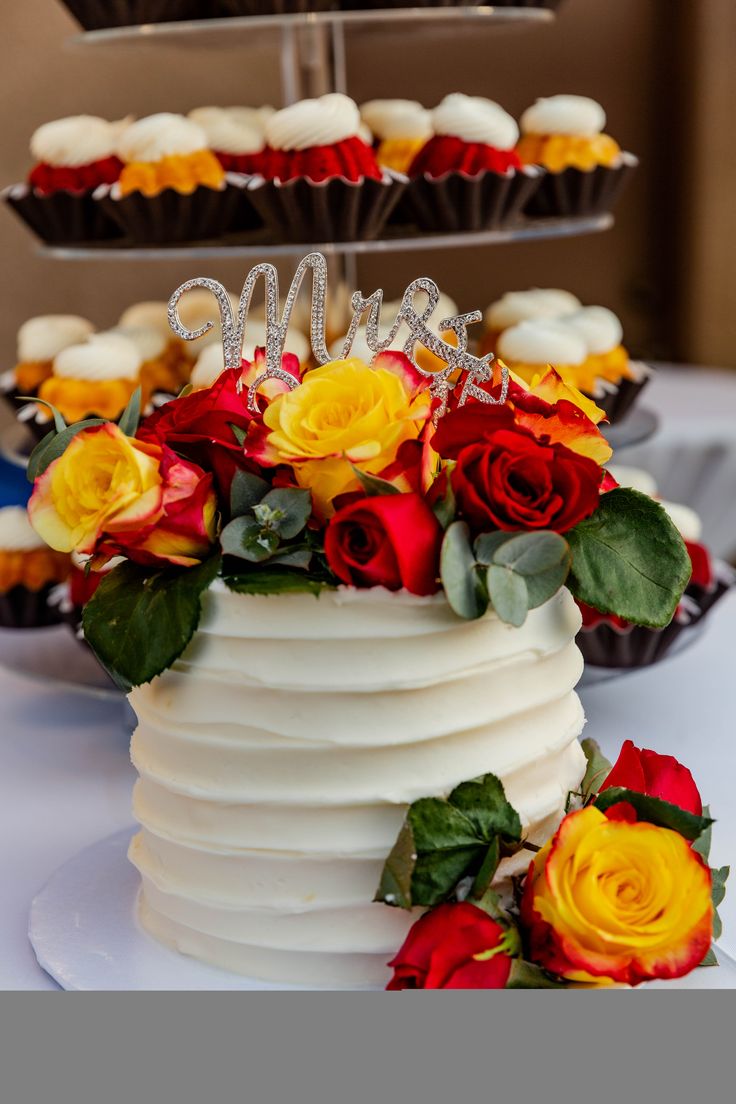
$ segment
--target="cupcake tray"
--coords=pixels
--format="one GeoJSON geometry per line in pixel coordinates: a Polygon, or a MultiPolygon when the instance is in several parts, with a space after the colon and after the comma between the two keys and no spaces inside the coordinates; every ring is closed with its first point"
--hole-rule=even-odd
{"type": "MultiPolygon", "coordinates": [[[[29,922],[29,937],[40,966],[65,990],[76,991],[153,991],[314,991],[294,984],[279,984],[231,973],[183,955],[157,942],[140,927],[136,918],[139,876],[125,855],[134,829],[127,828],[86,848],[58,869],[32,903],[29,922]]],[[[736,962],[717,946],[718,968],[698,969],[678,981],[650,983],[639,988],[700,989],[736,989],[736,962]]]]}

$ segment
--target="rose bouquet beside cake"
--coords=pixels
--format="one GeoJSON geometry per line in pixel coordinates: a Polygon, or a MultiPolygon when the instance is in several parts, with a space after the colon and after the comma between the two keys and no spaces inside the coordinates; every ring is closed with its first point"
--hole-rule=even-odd
{"type": "MultiPolygon", "coordinates": [[[[420,939],[424,954],[454,926],[471,929],[452,953],[474,959],[457,984],[628,983],[685,972],[706,956],[714,928],[710,894],[718,882],[690,842],[703,849],[710,820],[628,780],[602,794],[597,759],[589,771],[578,740],[584,720],[574,688],[583,664],[574,640],[581,620],[572,597],[640,625],[668,625],[690,576],[691,564],[679,532],[660,505],[606,475],[610,449],[597,426],[603,412],[551,370],[531,388],[467,349],[467,325],[478,313],[441,320],[453,344],[425,328],[428,312],[412,306],[419,288],[436,307],[440,295],[431,281],[415,281],[401,301],[393,329],[410,326],[406,352],[380,351],[380,294],[353,297],[354,315],[340,360],[326,354],[324,259],[312,255],[299,268],[314,268],[311,338],[316,367],[301,373],[296,358],[283,351],[294,286],[278,321],[278,281],[268,265],[266,347],[234,368],[247,341],[252,273],[235,312],[224,289],[205,280],[220,303],[226,368],[212,385],[172,400],[138,425],[135,401],[119,422],[60,427],[31,457],[31,522],[52,547],[84,555],[90,571],[109,568],[82,612],[86,638],[118,683],[129,689],[138,720],[131,753],[140,777],[133,802],[141,828],[129,852],[143,879],[139,918],[150,934],[188,954],[252,976],[331,986],[387,984],[394,959],[398,986],[431,975],[406,941],[420,939]],[[567,932],[559,898],[543,900],[544,873],[566,865],[574,854],[588,879],[624,879],[626,855],[641,866],[625,916],[614,902],[601,929],[567,932]],[[625,927],[640,901],[652,898],[668,918],[640,937],[625,927]],[[349,356],[351,342],[367,309],[370,364],[349,356]],[[411,357],[422,342],[443,366],[432,373],[411,357]],[[618,925],[618,938],[596,959],[597,942],[618,925]],[[532,853],[537,855],[522,897],[516,894],[532,853]],[[678,873],[675,882],[657,879],[660,861],[678,873]],[[556,932],[568,959],[539,950],[553,944],[556,932]],[[435,908],[412,929],[417,909],[435,908]]],[[[179,336],[201,336],[182,327],[177,309],[194,280],[173,297],[169,315],[179,336]]]]}

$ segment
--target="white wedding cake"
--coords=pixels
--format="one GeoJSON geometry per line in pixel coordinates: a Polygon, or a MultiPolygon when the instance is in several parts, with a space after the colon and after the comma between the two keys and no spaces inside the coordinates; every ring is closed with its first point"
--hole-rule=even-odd
{"type": "MultiPolygon", "coordinates": [[[[133,805],[142,829],[131,843],[130,858],[143,877],[139,919],[151,934],[180,951],[232,971],[270,981],[331,987],[384,985],[391,973],[387,968],[415,916],[373,901],[383,864],[398,834],[408,803],[423,796],[447,794],[456,784],[489,771],[499,775],[531,841],[544,843],[562,818],[568,793],[578,787],[586,765],[578,739],[585,720],[575,688],[583,663],[574,641],[581,619],[570,593],[563,589],[514,629],[490,612],[478,621],[460,620],[441,595],[426,599],[379,589],[326,591],[319,595],[244,596],[230,592],[219,582],[205,596],[202,624],[183,657],[159,678],[134,690],[130,698],[139,720],[131,751],[139,776],[133,805]]],[[[529,852],[502,863],[501,878],[524,868],[529,852]]]]}

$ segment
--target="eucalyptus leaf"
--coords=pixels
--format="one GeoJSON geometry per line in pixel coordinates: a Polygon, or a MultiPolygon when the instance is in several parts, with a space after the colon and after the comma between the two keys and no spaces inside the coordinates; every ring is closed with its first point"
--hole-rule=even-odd
{"type": "MultiPolygon", "coordinates": [[[[709,859],[712,840],[712,824],[705,828],[698,838],[692,845],[692,849],[698,853],[707,863],[709,859]]],[[[705,817],[710,817],[710,806],[704,805],[702,809],[702,815],[705,817]]]]}
{"type": "Polygon", "coordinates": [[[682,538],[664,509],[645,494],[626,488],[618,488],[602,495],[596,513],[579,524],[566,535],[572,554],[572,566],[568,586],[578,599],[605,613],[614,614],[633,623],[660,629],[670,623],[691,573],[691,562],[682,538]]]}
{"type": "Polygon", "coordinates": [[[119,685],[126,689],[148,682],[172,665],[185,649],[198,626],[201,614],[201,596],[217,576],[222,561],[217,555],[192,568],[152,569],[126,561],[107,574],[83,612],[84,635],[99,659],[119,685]]]}
{"type": "Polygon", "coordinates": [[[719,965],[714,949],[711,947],[706,953],[704,958],[699,965],[702,967],[710,967],[719,965]]]}
{"type": "Polygon", "coordinates": [[[487,570],[487,584],[490,600],[496,613],[501,620],[518,628],[524,624],[529,608],[529,601],[527,585],[525,579],[511,568],[492,564],[487,570]]]}
{"type": "Polygon", "coordinates": [[[270,484],[265,480],[250,472],[239,470],[234,475],[231,486],[230,498],[231,516],[237,518],[249,513],[255,505],[259,503],[270,490],[270,484]]]}
{"type": "Polygon", "coordinates": [[[139,427],[141,410],[141,387],[138,386],[131,397],[129,402],[118,421],[118,425],[122,433],[129,437],[134,437],[139,427]]]}
{"type": "Polygon", "coordinates": [[[476,560],[482,565],[489,566],[494,561],[494,557],[498,549],[513,539],[513,534],[506,531],[495,531],[479,535],[476,540],[473,547],[476,560]]]}
{"type": "Polygon", "coordinates": [[[443,530],[447,529],[454,519],[456,511],[456,502],[451,480],[447,478],[445,484],[445,489],[443,495],[434,502],[432,507],[434,514],[443,530]]]}
{"type": "Polygon", "coordinates": [[[47,468],[64,453],[71,442],[82,430],[106,424],[104,420],[99,418],[91,418],[76,423],[55,434],[47,434],[33,451],[29,460],[27,472],[29,480],[33,481],[43,475],[47,468]]]}
{"type": "Polygon", "coordinates": [[[266,523],[273,527],[281,539],[287,540],[292,539],[301,533],[306,526],[312,511],[311,494],[308,489],[294,488],[277,488],[270,491],[253,509],[258,520],[270,518],[266,523]]]}
{"type": "Polygon", "coordinates": [[[524,576],[531,576],[548,571],[564,561],[568,553],[568,542],[556,532],[540,530],[513,535],[499,546],[493,557],[493,563],[513,568],[515,572],[524,576]]]}
{"type": "Polygon", "coordinates": [[[243,516],[234,519],[220,533],[220,542],[223,554],[237,557],[253,563],[264,562],[271,559],[279,549],[279,534],[264,528],[254,517],[243,516]]]}
{"type": "Polygon", "coordinates": [[[623,802],[630,804],[635,810],[639,819],[677,832],[690,842],[695,841],[714,821],[708,817],[698,816],[660,799],[621,787],[612,787],[600,792],[594,803],[600,811],[605,812],[614,805],[623,802]]]}
{"type": "Polygon", "coordinates": [[[284,551],[270,560],[270,564],[286,566],[307,570],[311,562],[313,553],[310,548],[303,547],[284,551]]]}
{"type": "Polygon", "coordinates": [[[712,888],[713,920],[713,928],[712,932],[714,940],[718,940],[722,933],[722,922],[718,912],[718,908],[725,898],[726,888],[726,884],[730,871],[730,866],[725,866],[720,868],[711,868],[712,888]]]}
{"type": "Polygon", "coordinates": [[[485,613],[488,603],[477,573],[475,560],[469,541],[469,530],[466,522],[456,521],[451,524],[445,533],[441,549],[440,566],[441,579],[448,602],[456,614],[466,619],[477,619],[485,613]]]}
{"type": "Polygon", "coordinates": [[[610,773],[612,768],[611,764],[602,753],[596,741],[591,738],[586,738],[581,741],[581,746],[586,758],[587,766],[581,785],[583,797],[586,801],[592,795],[598,793],[601,786],[610,773]]]}
{"type": "Polygon", "coordinates": [[[353,471],[367,495],[372,497],[376,496],[395,495],[402,492],[390,482],[360,469],[356,465],[352,465],[353,471]]]}

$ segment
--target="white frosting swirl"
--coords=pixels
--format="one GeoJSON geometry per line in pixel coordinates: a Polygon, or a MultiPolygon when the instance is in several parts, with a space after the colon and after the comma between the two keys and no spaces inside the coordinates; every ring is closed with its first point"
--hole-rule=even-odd
{"type": "Polygon", "coordinates": [[[61,118],[44,124],[33,133],[30,144],[32,156],[38,161],[54,166],[71,168],[89,164],[115,155],[119,130],[117,124],[113,124],[100,117],[84,115],[61,118]]]}
{"type": "Polygon", "coordinates": [[[302,100],[274,114],[266,123],[266,142],[271,148],[279,150],[301,150],[318,146],[332,145],[358,135],[361,122],[358,107],[352,99],[340,93],[331,93],[316,99],[302,100]]]}
{"type": "MultiPolygon", "coordinates": [[[[416,916],[371,903],[384,861],[394,841],[409,802],[423,796],[445,794],[458,783],[490,770],[499,776],[533,843],[545,842],[563,816],[568,791],[578,788],[585,764],[577,739],[584,720],[574,688],[583,667],[575,639],[581,616],[565,590],[530,615],[522,629],[512,629],[490,614],[473,623],[456,618],[442,596],[426,599],[381,590],[355,591],[345,588],[319,596],[246,597],[215,587],[205,595],[202,624],[189,648],[172,669],[130,695],[138,720],[131,756],[140,776],[133,804],[142,827],[129,855],[143,877],[141,920],[154,935],[195,956],[253,976],[326,986],[386,984],[388,959],[397,951],[416,916]]],[[[529,858],[524,854],[502,864],[501,879],[522,871],[529,858]]]]}
{"type": "Polygon", "coordinates": [[[432,134],[432,113],[417,101],[402,99],[374,99],[363,104],[360,109],[361,117],[378,140],[430,138],[432,134]]]}
{"type": "Polygon", "coordinates": [[[536,318],[554,318],[574,312],[581,307],[581,303],[572,293],[559,289],[545,289],[534,288],[524,291],[509,291],[488,307],[484,316],[485,324],[489,330],[502,331],[523,321],[536,318]]]}
{"type": "Polygon", "coordinates": [[[151,361],[163,355],[166,349],[168,342],[165,336],[157,328],[141,326],[136,327],[130,326],[118,326],[107,333],[121,336],[132,342],[136,347],[143,362],[151,361]]]}
{"type": "Polygon", "coordinates": [[[523,321],[500,334],[497,347],[499,357],[512,363],[574,365],[583,364],[587,355],[587,346],[582,337],[573,329],[564,322],[554,319],[534,319],[523,321]]]}
{"type": "Polygon", "coordinates": [[[264,126],[262,120],[255,121],[244,113],[244,109],[208,107],[197,109],[189,114],[189,119],[195,122],[205,132],[210,149],[219,152],[235,155],[251,154],[261,151],[264,146],[264,126]]]}
{"type": "Polygon", "coordinates": [[[80,316],[70,315],[44,315],[29,319],[20,327],[17,337],[17,356],[19,362],[43,362],[53,360],[64,348],[85,341],[94,331],[93,324],[80,316]]]}
{"type": "Polygon", "coordinates": [[[499,104],[485,98],[468,96],[461,93],[454,93],[447,96],[432,112],[432,127],[435,134],[456,137],[467,143],[480,143],[502,150],[511,150],[515,145],[519,136],[518,126],[513,118],[499,104]]]}
{"type": "Polygon", "coordinates": [[[19,506],[7,506],[0,508],[0,550],[13,552],[28,551],[45,547],[45,543],[32,527],[25,507],[19,506]]]}
{"type": "Polygon", "coordinates": [[[121,159],[126,162],[155,162],[169,156],[184,156],[207,148],[208,144],[207,135],[202,128],[184,116],[171,113],[159,113],[142,118],[128,126],[119,137],[117,151],[121,159]]]}
{"type": "Polygon", "coordinates": [[[583,96],[563,94],[545,98],[540,98],[523,113],[520,122],[522,132],[526,134],[549,135],[567,135],[583,137],[592,137],[602,132],[606,122],[606,116],[603,107],[593,99],[583,96]]]}
{"type": "Polygon", "coordinates": [[[138,377],[142,361],[140,354],[135,344],[127,338],[115,333],[104,333],[91,336],[85,344],[71,346],[61,352],[54,360],[53,371],[55,377],[94,382],[119,379],[134,380],[138,377]]]}
{"type": "Polygon", "coordinates": [[[174,335],[169,325],[168,318],[168,303],[164,301],[143,301],[132,305],[123,312],[118,322],[117,328],[124,329],[154,329],[169,341],[174,340],[174,335]]]}
{"type": "Polygon", "coordinates": [[[601,355],[609,352],[621,344],[623,337],[623,330],[620,320],[610,309],[600,306],[590,306],[582,308],[574,313],[564,317],[563,321],[574,329],[584,339],[589,354],[596,355],[601,355]]]}

